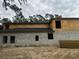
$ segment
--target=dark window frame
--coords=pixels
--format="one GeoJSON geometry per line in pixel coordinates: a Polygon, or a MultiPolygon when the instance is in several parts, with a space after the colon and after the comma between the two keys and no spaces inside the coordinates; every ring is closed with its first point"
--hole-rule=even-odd
{"type": "Polygon", "coordinates": [[[6,44],[7,44],[8,40],[8,36],[3,36],[3,43],[6,44]]]}
{"type": "Polygon", "coordinates": [[[39,41],[39,36],[37,34],[35,37],[35,41],[39,41]]]}
{"type": "Polygon", "coordinates": [[[53,37],[53,33],[48,33],[48,38],[49,40],[54,39],[53,37]]]}
{"type": "Polygon", "coordinates": [[[10,43],[15,43],[15,36],[10,36],[10,43]]]}
{"type": "Polygon", "coordinates": [[[61,20],[56,20],[55,23],[57,29],[60,29],[61,27],[61,20]]]}

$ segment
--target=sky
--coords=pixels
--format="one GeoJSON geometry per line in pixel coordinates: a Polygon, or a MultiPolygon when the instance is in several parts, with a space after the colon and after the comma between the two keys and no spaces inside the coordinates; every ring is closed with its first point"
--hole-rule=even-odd
{"type": "MultiPolygon", "coordinates": [[[[57,14],[62,15],[62,17],[75,17],[79,18],[79,0],[27,0],[27,3],[26,4],[20,5],[17,0],[15,0],[14,4],[15,4],[20,7],[22,8],[23,15],[27,18],[29,16],[39,14],[43,15],[43,16],[47,13],[54,14],[52,15],[57,14]]],[[[6,9],[2,7],[2,4],[3,0],[0,0],[0,17],[4,18],[5,17],[11,18],[15,15],[14,11],[13,11],[10,9],[7,10],[9,11],[4,10],[6,9]]]]}

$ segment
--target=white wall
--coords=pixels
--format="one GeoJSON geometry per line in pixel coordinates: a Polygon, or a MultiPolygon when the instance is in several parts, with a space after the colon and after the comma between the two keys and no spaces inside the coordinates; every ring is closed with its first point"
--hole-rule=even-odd
{"type": "Polygon", "coordinates": [[[11,45],[9,41],[10,41],[10,36],[15,36],[15,44],[18,45],[56,45],[54,44],[59,45],[59,40],[79,40],[79,31],[65,31],[61,32],[54,32],[54,36],[53,34],[54,38],[54,39],[49,40],[48,37],[48,33],[11,33],[13,34],[9,33],[3,34],[5,33],[1,34],[0,35],[0,44],[4,44],[2,42],[3,36],[6,36],[4,35],[8,36],[8,40],[9,39],[7,44],[10,44],[11,45]],[[35,36],[38,35],[39,37],[39,41],[35,41],[35,36]]]}
{"type": "Polygon", "coordinates": [[[61,32],[55,32],[54,34],[54,38],[58,40],[79,40],[79,31],[63,31],[61,32]]]}
{"type": "Polygon", "coordinates": [[[10,44],[9,40],[10,42],[10,36],[15,36],[15,44],[18,45],[51,45],[55,43],[55,40],[53,39],[49,40],[48,37],[48,33],[11,33],[13,34],[9,33],[5,33],[7,34],[4,33],[2,34],[0,34],[0,44],[4,44],[2,42],[3,36],[6,36],[4,35],[8,36],[8,40],[9,39],[7,44],[10,44]],[[35,36],[38,35],[39,37],[39,41],[35,41],[35,36]]]}

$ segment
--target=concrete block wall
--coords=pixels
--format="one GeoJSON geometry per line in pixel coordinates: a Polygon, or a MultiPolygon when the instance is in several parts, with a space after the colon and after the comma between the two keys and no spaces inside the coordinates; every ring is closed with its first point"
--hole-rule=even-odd
{"type": "Polygon", "coordinates": [[[51,45],[55,44],[55,40],[53,39],[49,40],[48,37],[48,33],[5,33],[7,34],[4,33],[2,34],[0,34],[0,44],[4,44],[2,43],[3,37],[4,36],[6,36],[4,35],[8,36],[8,43],[6,44],[11,45],[10,40],[10,36],[15,36],[15,41],[14,45],[51,45]],[[39,41],[35,41],[35,36],[38,35],[39,37],[39,41]]]}
{"type": "Polygon", "coordinates": [[[59,47],[59,40],[79,40],[79,31],[66,31],[58,32],[59,31],[53,33],[53,35],[54,39],[49,40],[48,37],[48,33],[8,33],[4,34],[6,33],[0,34],[0,44],[4,44],[2,43],[3,37],[4,36],[6,36],[4,35],[8,36],[8,43],[6,44],[11,45],[10,40],[10,36],[15,36],[15,41],[14,45],[29,45],[27,46],[32,45],[58,45],[59,47]],[[39,37],[39,41],[35,41],[35,36],[38,35],[39,37]]]}
{"type": "Polygon", "coordinates": [[[79,31],[63,31],[61,32],[54,32],[54,40],[58,41],[61,40],[79,40],[79,31]]]}
{"type": "Polygon", "coordinates": [[[79,39],[79,31],[64,31],[60,32],[62,31],[58,32],[59,31],[56,32],[55,30],[53,37],[54,35],[54,41],[56,45],[60,46],[60,45],[59,41],[62,40],[68,40],[66,41],[71,40],[78,41],[79,39]]]}

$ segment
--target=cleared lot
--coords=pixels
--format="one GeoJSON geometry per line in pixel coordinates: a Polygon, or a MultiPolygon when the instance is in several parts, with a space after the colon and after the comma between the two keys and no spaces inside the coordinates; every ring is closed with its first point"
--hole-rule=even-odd
{"type": "Polygon", "coordinates": [[[0,51],[0,59],[79,59],[79,49],[68,49],[64,48],[50,47],[16,47],[14,48],[1,48],[0,51]]]}

